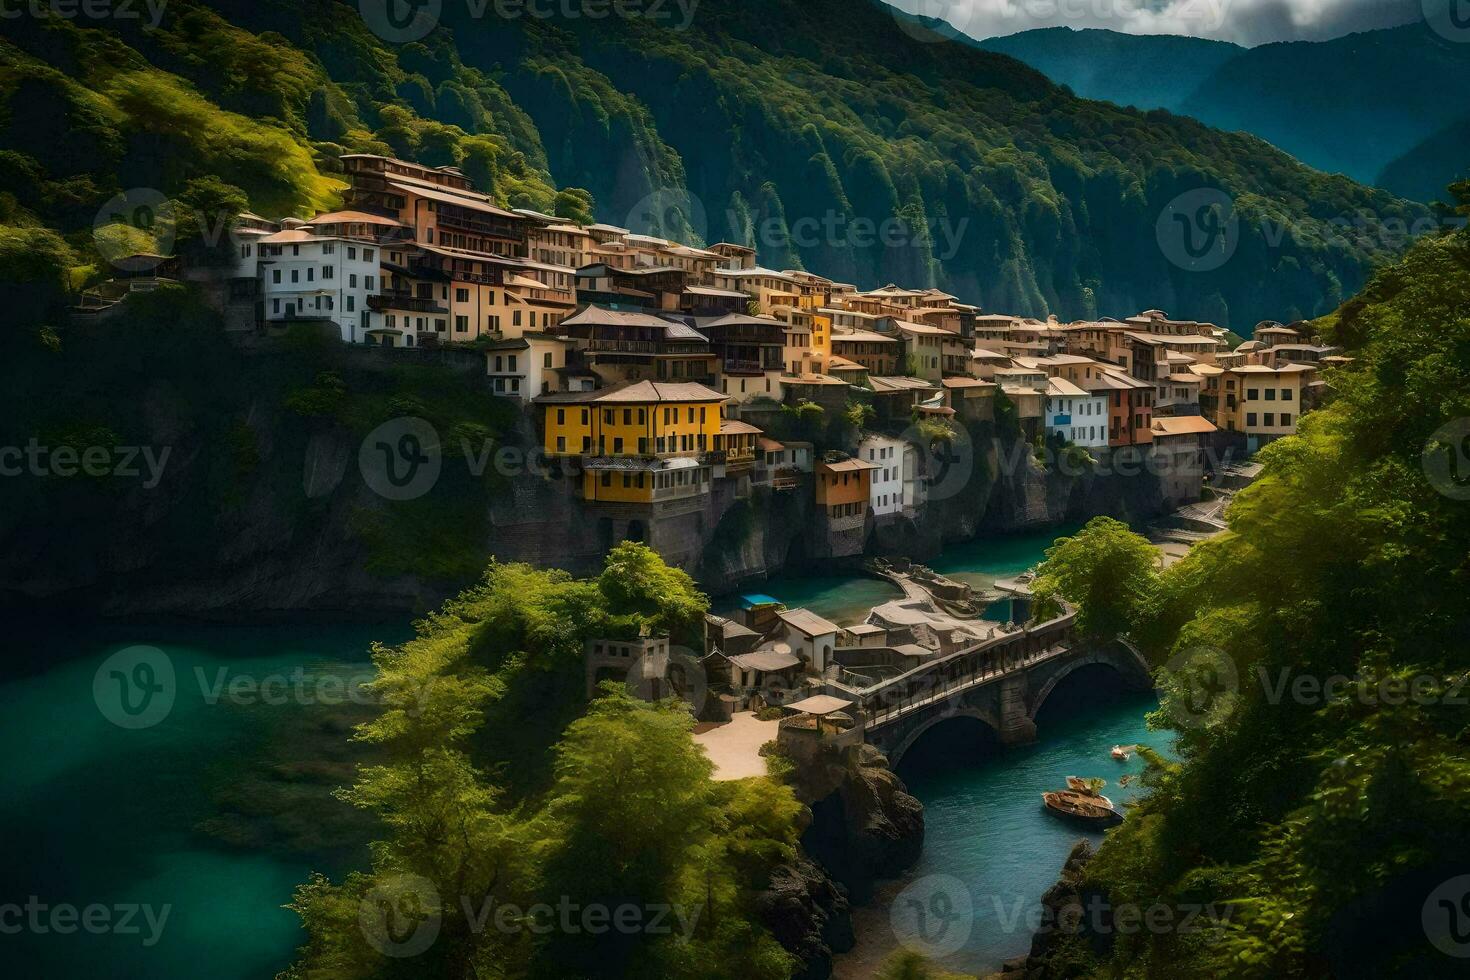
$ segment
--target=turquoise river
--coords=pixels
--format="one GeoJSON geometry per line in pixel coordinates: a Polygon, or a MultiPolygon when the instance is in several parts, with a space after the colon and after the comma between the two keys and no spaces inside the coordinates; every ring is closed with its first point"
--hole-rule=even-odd
{"type": "MultiPolygon", "coordinates": [[[[13,638],[0,675],[0,710],[10,762],[0,803],[0,832],[8,845],[0,919],[9,973],[18,976],[98,975],[118,978],[243,980],[270,976],[287,965],[303,936],[294,914],[282,907],[313,870],[339,877],[367,860],[360,842],[370,832],[324,791],[351,775],[346,738],[363,712],[355,687],[369,677],[368,650],[372,641],[399,642],[410,634],[403,622],[229,627],[126,626],[22,631],[13,638]],[[120,716],[107,684],[118,672],[137,679],[136,655],[121,652],[140,645],[157,649],[173,672],[172,703],[160,718],[120,716]]],[[[1158,740],[1143,724],[1151,698],[1120,694],[1099,678],[1053,697],[1040,720],[1040,741],[1035,747],[999,753],[972,732],[911,753],[902,774],[926,805],[927,833],[922,863],[856,915],[861,944],[839,962],[839,976],[865,977],[904,931],[890,921],[889,905],[937,882],[963,882],[962,910],[940,961],[951,970],[983,974],[1028,948],[1027,915],[1015,914],[1049,887],[1077,833],[1040,811],[1038,792],[1060,785],[1066,775],[1102,775],[1114,800],[1129,798],[1115,778],[1140,766],[1114,763],[1106,755],[1111,744],[1158,740]]],[[[898,594],[885,583],[860,577],[777,577],[759,589],[842,622],[857,621],[870,606],[898,594]]],[[[941,572],[981,585],[1032,566],[1063,528],[955,546],[932,564],[941,572]]]]}

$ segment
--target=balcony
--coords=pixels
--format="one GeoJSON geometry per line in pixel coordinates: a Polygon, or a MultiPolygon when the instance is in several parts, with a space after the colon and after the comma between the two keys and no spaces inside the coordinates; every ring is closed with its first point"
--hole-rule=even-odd
{"type": "Polygon", "coordinates": [[[435,300],[416,297],[408,293],[390,292],[367,297],[368,308],[379,313],[387,310],[447,315],[448,309],[435,300]]]}

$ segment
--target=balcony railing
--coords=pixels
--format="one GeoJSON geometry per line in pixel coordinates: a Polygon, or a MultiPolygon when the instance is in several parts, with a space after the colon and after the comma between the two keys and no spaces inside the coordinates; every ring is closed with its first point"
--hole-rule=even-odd
{"type": "Polygon", "coordinates": [[[446,315],[449,311],[436,300],[416,297],[406,293],[386,293],[368,296],[368,306],[373,311],[398,310],[412,312],[446,315]]]}

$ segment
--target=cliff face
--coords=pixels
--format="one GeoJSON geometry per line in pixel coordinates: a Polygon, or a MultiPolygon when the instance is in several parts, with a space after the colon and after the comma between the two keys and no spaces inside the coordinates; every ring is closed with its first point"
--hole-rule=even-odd
{"type": "MultiPolygon", "coordinates": [[[[791,492],[755,488],[738,497],[735,481],[719,481],[709,499],[651,520],[644,513],[589,506],[577,499],[578,478],[523,463],[540,440],[531,416],[501,402],[502,432],[467,436],[453,423],[438,423],[444,454],[438,480],[421,498],[387,500],[370,486],[361,459],[364,435],[335,420],[294,415],[267,393],[248,396],[219,434],[165,384],[156,382],[139,397],[135,442],[169,452],[156,486],[134,480],[87,484],[27,477],[0,490],[19,495],[9,526],[0,527],[0,595],[8,605],[29,606],[54,602],[95,615],[233,616],[280,612],[422,613],[473,581],[489,557],[592,573],[610,547],[627,537],[646,541],[697,576],[708,593],[720,594],[786,569],[833,569],[809,481],[791,492]],[[220,442],[238,442],[222,462],[220,442]]],[[[976,430],[974,468],[953,488],[944,482],[916,518],[869,519],[861,551],[844,560],[856,568],[865,553],[900,554],[922,560],[938,554],[947,543],[1105,514],[1136,520],[1164,512],[1156,479],[1148,476],[1073,474],[1040,466],[1026,444],[997,438],[985,425],[976,430]]],[[[490,401],[475,378],[439,377],[432,383],[462,388],[462,398],[490,401]]]]}
{"type": "Polygon", "coordinates": [[[798,861],[778,868],[761,900],[763,920],[785,947],[803,962],[797,976],[806,980],[825,980],[831,974],[833,954],[849,951],[854,944],[850,913],[851,905],[870,901],[876,880],[898,876],[919,858],[923,845],[924,823],[922,803],[912,797],[879,750],[862,744],[841,748],[806,742],[785,747],[795,763],[793,785],[798,797],[810,807],[811,821],[802,836],[798,861]]]}

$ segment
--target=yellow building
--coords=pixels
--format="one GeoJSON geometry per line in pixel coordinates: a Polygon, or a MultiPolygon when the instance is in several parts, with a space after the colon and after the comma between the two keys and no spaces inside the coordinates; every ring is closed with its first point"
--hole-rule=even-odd
{"type": "Polygon", "coordinates": [[[544,449],[550,457],[580,457],[583,470],[583,495],[585,500],[630,503],[655,503],[708,493],[712,476],[712,460],[706,455],[714,450],[721,430],[721,406],[726,396],[700,384],[637,381],[589,392],[554,393],[535,399],[544,411],[544,449]]]}

